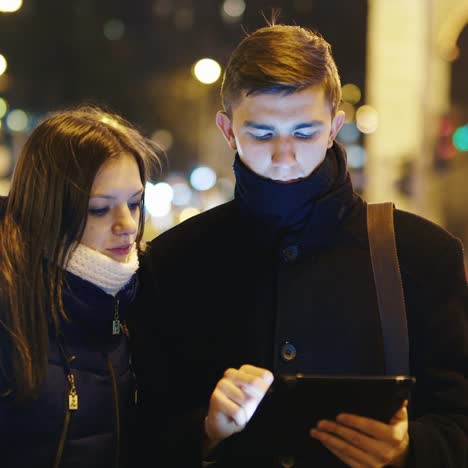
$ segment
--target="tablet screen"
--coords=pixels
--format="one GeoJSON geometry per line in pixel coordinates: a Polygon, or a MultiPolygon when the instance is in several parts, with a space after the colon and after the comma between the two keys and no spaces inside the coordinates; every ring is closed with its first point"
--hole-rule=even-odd
{"type": "Polygon", "coordinates": [[[333,419],[342,412],[350,413],[388,422],[401,405],[405,399],[410,399],[410,394],[415,378],[407,376],[386,376],[350,375],[342,376],[309,374],[277,375],[270,391],[265,396],[244,431],[246,437],[255,439],[262,434],[284,451],[291,453],[299,452],[312,443],[309,432],[320,419],[333,419]]]}

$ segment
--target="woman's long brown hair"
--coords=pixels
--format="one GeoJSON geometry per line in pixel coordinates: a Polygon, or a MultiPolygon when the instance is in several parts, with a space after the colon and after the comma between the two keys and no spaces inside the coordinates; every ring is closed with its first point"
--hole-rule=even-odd
{"type": "MultiPolygon", "coordinates": [[[[89,197],[94,178],[103,163],[124,153],[132,154],[138,164],[143,185],[156,174],[160,163],[158,148],[132,125],[119,116],[94,106],[87,105],[55,113],[45,120],[33,131],[23,148],[15,168],[4,219],[0,225],[0,394],[11,394],[19,400],[36,396],[46,373],[50,329],[58,332],[61,321],[67,317],[62,304],[64,267],[74,247],[81,238],[86,224],[89,197]]],[[[137,241],[138,249],[143,234],[144,212],[141,208],[137,241]]]]}

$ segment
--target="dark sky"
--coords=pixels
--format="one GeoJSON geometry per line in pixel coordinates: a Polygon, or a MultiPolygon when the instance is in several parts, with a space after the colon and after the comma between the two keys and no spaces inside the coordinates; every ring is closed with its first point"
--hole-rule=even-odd
{"type": "MultiPolygon", "coordinates": [[[[0,83],[0,95],[7,99],[11,108],[19,108],[39,114],[85,100],[105,105],[136,123],[143,131],[150,133],[160,127],[169,129],[176,136],[172,154],[173,166],[183,169],[188,160],[193,157],[192,140],[186,136],[190,131],[190,122],[197,118],[197,105],[191,105],[189,97],[194,91],[189,82],[191,65],[198,59],[207,56],[215,59],[224,67],[231,52],[246,33],[266,24],[261,12],[270,17],[272,8],[280,8],[280,22],[318,29],[330,43],[338,65],[343,83],[354,82],[364,91],[367,7],[367,0],[291,0],[277,1],[245,0],[246,9],[240,21],[229,24],[223,21],[220,13],[223,0],[28,0],[17,13],[0,16],[0,51],[8,60],[8,82],[0,83]],[[108,40],[104,34],[104,27],[111,18],[122,22],[125,28],[122,37],[117,40],[108,40]]],[[[218,100],[219,85],[210,90],[212,100],[218,100]]]]}

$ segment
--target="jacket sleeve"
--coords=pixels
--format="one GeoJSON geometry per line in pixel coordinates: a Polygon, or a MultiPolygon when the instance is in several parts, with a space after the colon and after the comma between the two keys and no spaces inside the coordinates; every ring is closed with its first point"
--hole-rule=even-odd
{"type": "Polygon", "coordinates": [[[435,270],[432,274],[431,288],[421,284],[418,298],[409,296],[409,306],[418,311],[413,316],[409,316],[411,366],[417,382],[410,408],[410,459],[408,465],[412,467],[439,468],[455,468],[468,467],[468,290],[463,259],[463,250],[458,240],[451,237],[443,250],[435,254],[435,270]]]}

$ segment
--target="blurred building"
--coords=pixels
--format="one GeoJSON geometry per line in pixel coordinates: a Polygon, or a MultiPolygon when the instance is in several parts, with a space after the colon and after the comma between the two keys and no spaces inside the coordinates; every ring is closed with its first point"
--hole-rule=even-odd
{"type": "Polygon", "coordinates": [[[356,189],[370,200],[392,199],[398,207],[414,211],[446,226],[468,244],[466,211],[463,205],[468,199],[468,187],[462,182],[467,178],[468,66],[468,5],[466,0],[142,0],[135,2],[124,0],[0,0],[0,193],[6,194],[17,156],[27,135],[47,112],[85,101],[100,104],[120,113],[166,149],[167,158],[158,184],[148,187],[148,222],[145,237],[150,238],[185,218],[231,198],[233,193],[232,154],[215,126],[214,116],[220,105],[220,79],[197,77],[194,66],[201,59],[210,59],[218,63],[222,71],[234,47],[249,32],[264,24],[274,8],[280,9],[280,22],[297,24],[319,30],[330,43],[339,68],[343,87],[343,109],[346,113],[346,123],[338,137],[348,150],[350,170],[356,189]]]}

